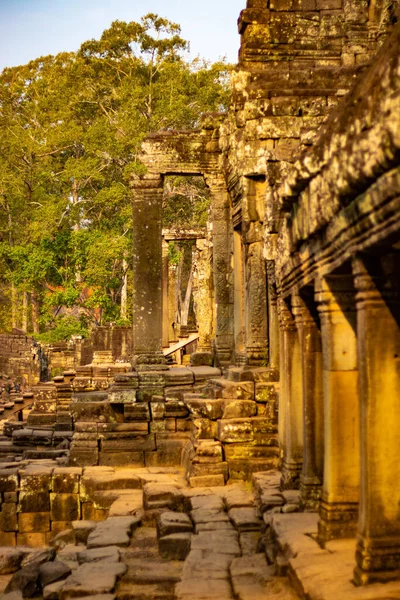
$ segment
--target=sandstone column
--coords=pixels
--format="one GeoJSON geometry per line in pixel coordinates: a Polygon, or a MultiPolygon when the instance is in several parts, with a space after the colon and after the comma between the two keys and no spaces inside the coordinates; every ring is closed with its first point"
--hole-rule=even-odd
{"type": "Polygon", "coordinates": [[[299,335],[300,353],[302,361],[302,379],[304,408],[303,412],[304,444],[302,472],[300,476],[301,504],[305,510],[314,510],[318,508],[322,485],[324,448],[323,437],[323,383],[321,339],[317,311],[313,309],[313,300],[307,296],[308,303],[301,295],[295,295],[292,301],[293,311],[299,335]]]}
{"type": "Polygon", "coordinates": [[[400,437],[399,433],[400,409],[400,254],[382,256],[357,258],[353,263],[356,287],[358,342],[361,437],[361,473],[360,508],[356,558],[355,581],[359,584],[398,578],[400,574],[400,524],[399,501],[400,469],[400,437]]]}
{"type": "Polygon", "coordinates": [[[279,299],[279,306],[281,351],[280,356],[280,383],[279,424],[279,434],[282,462],[282,473],[281,486],[285,489],[298,488],[303,458],[303,407],[302,384],[302,368],[298,332],[291,312],[283,299],[279,299]]]}
{"type": "Polygon", "coordinates": [[[169,246],[167,241],[163,240],[162,243],[162,347],[168,347],[169,343],[169,331],[170,327],[169,320],[168,299],[169,283],[168,275],[169,269],[169,246]]]}
{"type": "Polygon", "coordinates": [[[235,364],[239,365],[246,362],[245,341],[244,305],[244,297],[243,246],[241,230],[234,230],[233,234],[234,244],[233,260],[234,270],[234,337],[235,359],[235,364]]]}
{"type": "Polygon", "coordinates": [[[211,196],[211,213],[213,256],[214,297],[215,309],[215,340],[217,356],[222,363],[228,364],[231,358],[233,347],[233,276],[231,262],[231,250],[232,242],[230,216],[230,204],[225,182],[222,176],[210,175],[203,175],[210,190],[211,196]]]}
{"type": "Polygon", "coordinates": [[[321,321],[323,363],[324,411],[324,438],[325,442],[323,490],[320,505],[319,538],[321,545],[331,539],[351,536],[355,535],[358,512],[359,490],[359,421],[356,328],[355,292],[351,275],[332,275],[317,280],[316,287],[316,298],[321,321]]]}
{"type": "Polygon", "coordinates": [[[159,365],[165,363],[162,351],[162,209],[163,181],[159,175],[147,175],[142,179],[133,182],[133,353],[132,364],[138,368],[142,369],[149,365],[159,365]]]}
{"type": "Polygon", "coordinates": [[[196,353],[192,354],[192,360],[193,364],[207,364],[211,365],[213,360],[212,351],[213,321],[212,282],[212,256],[209,239],[197,239],[194,260],[193,299],[199,338],[196,353]]]}
{"type": "MultiPolygon", "coordinates": [[[[267,290],[265,261],[263,255],[263,242],[260,240],[245,245],[245,278],[246,282],[245,293],[245,329],[246,351],[247,363],[250,365],[262,365],[266,366],[268,358],[267,307],[267,290]]],[[[261,237],[261,224],[257,224],[259,227],[259,234],[261,237]]]]}

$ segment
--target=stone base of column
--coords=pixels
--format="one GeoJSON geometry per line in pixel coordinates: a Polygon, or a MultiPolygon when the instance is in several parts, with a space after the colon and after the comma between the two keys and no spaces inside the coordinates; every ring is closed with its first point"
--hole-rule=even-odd
{"type": "Polygon", "coordinates": [[[247,364],[247,358],[246,353],[242,351],[242,352],[235,351],[235,357],[234,362],[235,366],[240,367],[241,367],[247,364]]]}
{"type": "Polygon", "coordinates": [[[281,484],[280,486],[282,490],[289,489],[299,489],[300,485],[300,477],[302,469],[302,460],[297,461],[291,460],[290,462],[284,460],[282,465],[282,469],[281,484]]]}
{"type": "Polygon", "coordinates": [[[268,352],[266,348],[256,347],[246,347],[246,364],[254,366],[266,366],[268,359],[268,352]]]}
{"type": "Polygon", "coordinates": [[[132,368],[138,371],[165,370],[169,369],[169,367],[166,363],[166,360],[162,351],[156,351],[158,352],[138,353],[133,356],[131,362],[132,368]]]}
{"type": "Polygon", "coordinates": [[[330,503],[321,498],[319,506],[319,511],[320,517],[318,525],[318,541],[322,548],[329,540],[336,539],[355,537],[357,532],[358,518],[358,513],[359,503],[330,503]]]}
{"type": "Polygon", "coordinates": [[[306,477],[302,475],[300,477],[300,507],[305,511],[310,512],[314,512],[318,511],[319,507],[322,490],[322,483],[318,477],[306,477]]]}
{"type": "Polygon", "coordinates": [[[372,540],[359,537],[356,550],[356,561],[357,565],[354,571],[354,582],[358,586],[376,582],[385,582],[400,578],[400,538],[385,538],[372,540]]]}
{"type": "Polygon", "coordinates": [[[192,366],[213,366],[214,356],[212,352],[210,351],[200,349],[190,355],[190,361],[192,366]]]}

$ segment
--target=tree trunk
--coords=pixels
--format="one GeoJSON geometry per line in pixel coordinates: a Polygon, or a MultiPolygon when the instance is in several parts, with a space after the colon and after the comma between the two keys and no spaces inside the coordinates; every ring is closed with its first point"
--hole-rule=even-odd
{"type": "MultiPolygon", "coordinates": [[[[77,206],[79,202],[79,191],[77,183],[74,178],[72,185],[72,196],[73,206],[77,206]]],[[[80,266],[76,266],[75,275],[75,279],[76,283],[81,283],[82,279],[81,273],[79,267],[80,266]]],[[[79,214],[77,214],[75,222],[73,228],[75,232],[80,231],[80,223],[79,214]]]]}
{"type": "Polygon", "coordinates": [[[36,290],[31,293],[32,318],[33,333],[39,333],[39,303],[36,290]]]}
{"type": "Polygon", "coordinates": [[[121,294],[120,315],[121,319],[127,319],[127,309],[128,287],[128,262],[126,259],[126,254],[125,252],[122,263],[123,271],[123,281],[121,290],[121,294]]]}
{"type": "Polygon", "coordinates": [[[13,282],[11,285],[11,310],[12,328],[17,328],[18,326],[18,302],[17,291],[13,282]]]}
{"type": "Polygon", "coordinates": [[[22,320],[22,329],[26,334],[28,330],[28,292],[24,291],[23,294],[23,299],[22,320]]]}
{"type": "Polygon", "coordinates": [[[187,327],[188,322],[189,310],[192,291],[194,271],[193,264],[193,260],[192,263],[187,286],[184,300],[181,303],[180,318],[181,326],[187,327]]]}

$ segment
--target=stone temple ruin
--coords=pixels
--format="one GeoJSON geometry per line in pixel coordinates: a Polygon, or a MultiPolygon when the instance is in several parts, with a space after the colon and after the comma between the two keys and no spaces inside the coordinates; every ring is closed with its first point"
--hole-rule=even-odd
{"type": "Polygon", "coordinates": [[[206,115],[200,131],[162,131],[148,137],[142,146],[146,175],[133,181],[134,241],[134,332],[120,334],[90,354],[80,341],[65,363],[65,372],[47,383],[36,381],[25,399],[34,403],[27,420],[8,420],[0,444],[0,579],[5,598],[40,597],[50,600],[77,598],[192,600],[275,598],[282,600],[400,599],[400,335],[400,203],[400,30],[396,0],[250,0],[238,19],[241,42],[238,65],[232,76],[232,100],[228,115],[206,115]],[[203,176],[211,196],[209,232],[199,236],[196,348],[186,365],[167,366],[164,349],[168,342],[168,282],[163,251],[162,204],[164,177],[176,175],[203,176]]]}

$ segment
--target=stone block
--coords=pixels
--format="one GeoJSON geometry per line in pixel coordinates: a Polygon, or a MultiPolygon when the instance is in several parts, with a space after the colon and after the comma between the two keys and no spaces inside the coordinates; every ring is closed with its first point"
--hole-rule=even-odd
{"type": "Polygon", "coordinates": [[[203,440],[195,443],[194,447],[195,451],[195,455],[192,462],[223,462],[223,452],[221,443],[213,440],[203,440]]]}
{"type": "Polygon", "coordinates": [[[83,467],[88,466],[93,466],[98,464],[99,454],[97,446],[92,448],[88,448],[76,446],[72,443],[70,451],[69,462],[71,466],[78,465],[83,467]]]}
{"type": "Polygon", "coordinates": [[[85,563],[112,562],[119,562],[120,558],[120,549],[116,546],[109,546],[105,547],[94,548],[89,550],[82,550],[78,555],[78,562],[81,564],[85,563]]]}
{"type": "Polygon", "coordinates": [[[222,379],[211,379],[208,383],[207,391],[209,389],[211,397],[227,399],[254,400],[254,381],[243,382],[245,381],[237,382],[233,382],[228,380],[222,379]]]}
{"type": "Polygon", "coordinates": [[[203,418],[215,420],[222,418],[223,410],[223,406],[222,399],[203,398],[198,394],[185,394],[185,403],[193,417],[198,418],[203,418]]]}
{"type": "Polygon", "coordinates": [[[222,419],[226,419],[245,418],[255,416],[257,413],[257,405],[255,401],[249,400],[236,400],[232,401],[224,401],[224,407],[222,419]]]}
{"type": "Polygon", "coordinates": [[[216,439],[218,436],[218,422],[202,418],[204,419],[193,419],[193,428],[194,426],[193,434],[194,438],[199,439],[216,439]]]}
{"type": "Polygon", "coordinates": [[[39,548],[45,546],[46,546],[46,533],[42,532],[34,532],[30,533],[17,533],[17,546],[26,546],[35,548],[39,548]]]}
{"type": "Polygon", "coordinates": [[[166,396],[165,409],[165,418],[186,418],[189,414],[189,410],[184,401],[166,396]]]}
{"type": "Polygon", "coordinates": [[[82,518],[83,520],[88,521],[100,522],[106,519],[108,515],[108,509],[96,509],[93,502],[86,502],[81,504],[82,518]]]}
{"type": "Polygon", "coordinates": [[[150,417],[149,402],[137,402],[139,403],[124,405],[124,416],[129,422],[134,421],[150,421],[150,417]]]}
{"type": "Polygon", "coordinates": [[[74,494],[79,493],[79,486],[80,478],[82,474],[82,469],[79,467],[60,467],[55,469],[54,469],[52,477],[51,488],[54,493],[72,493],[74,494]]]}
{"type": "Polygon", "coordinates": [[[189,516],[186,513],[167,511],[159,515],[157,522],[157,536],[159,539],[163,537],[171,534],[189,532],[193,532],[193,525],[189,516]]]}
{"type": "Polygon", "coordinates": [[[256,445],[243,443],[245,444],[227,444],[224,449],[225,457],[228,462],[232,460],[250,460],[254,458],[272,458],[279,457],[279,449],[277,443],[273,445],[256,445]]]}
{"type": "Polygon", "coordinates": [[[72,528],[74,532],[76,541],[77,544],[81,544],[86,545],[88,536],[90,532],[94,530],[97,524],[97,521],[87,520],[72,521],[72,528]]]}
{"type": "Polygon", "coordinates": [[[117,439],[124,436],[129,437],[134,437],[139,434],[143,434],[148,433],[148,421],[138,421],[134,420],[130,422],[118,423],[99,423],[97,427],[98,433],[106,439],[113,439],[113,435],[110,434],[115,434],[115,439],[117,439]]]}
{"type": "Polygon", "coordinates": [[[131,452],[127,451],[120,452],[99,452],[99,466],[112,466],[119,467],[123,466],[125,467],[129,466],[135,468],[145,467],[145,456],[144,452],[136,451],[131,452]]]}
{"type": "Polygon", "coordinates": [[[18,471],[17,469],[0,469],[0,493],[13,492],[17,490],[19,484],[18,471]]]}
{"type": "Polygon", "coordinates": [[[16,548],[0,547],[0,575],[4,575],[13,573],[17,571],[20,567],[23,555],[22,551],[16,548]]]}
{"type": "Polygon", "coordinates": [[[64,563],[60,561],[55,561],[42,564],[39,569],[39,579],[42,589],[51,584],[60,580],[63,580],[70,575],[71,571],[70,567],[64,563]]]}
{"type": "Polygon", "coordinates": [[[3,502],[6,503],[12,503],[16,504],[18,501],[18,492],[16,491],[14,492],[4,492],[3,495],[3,502]]]}
{"type": "Polygon", "coordinates": [[[190,369],[182,367],[172,368],[164,372],[165,384],[166,386],[189,385],[194,382],[194,377],[193,373],[190,369]]]}
{"type": "Polygon", "coordinates": [[[155,435],[153,434],[143,436],[139,435],[131,439],[107,440],[101,440],[101,452],[119,452],[152,451],[156,449],[155,440],[155,435]]]}
{"type": "Polygon", "coordinates": [[[13,592],[20,592],[23,598],[31,598],[36,596],[39,591],[39,573],[36,569],[28,568],[24,568],[14,573],[5,590],[6,594],[13,592]]]}
{"type": "Polygon", "coordinates": [[[230,509],[228,514],[231,521],[239,532],[256,531],[260,531],[263,522],[259,514],[257,509],[253,507],[239,507],[230,509]]]}
{"type": "Polygon", "coordinates": [[[176,486],[166,484],[152,483],[147,483],[143,489],[143,506],[145,510],[164,508],[172,510],[178,510],[182,508],[183,499],[182,494],[176,486]]]}
{"type": "Polygon", "coordinates": [[[121,422],[123,417],[124,416],[115,409],[116,405],[104,401],[100,402],[71,402],[70,407],[70,411],[74,421],[84,421],[91,422],[95,421],[111,423],[116,422],[121,422]]]}
{"type": "Polygon", "coordinates": [[[169,560],[180,560],[184,561],[187,557],[190,551],[192,533],[175,533],[160,538],[158,543],[159,553],[162,558],[169,560]]]}
{"type": "Polygon", "coordinates": [[[165,401],[158,401],[156,402],[151,402],[150,404],[151,414],[151,418],[154,420],[164,419],[165,417],[165,401]]]}
{"type": "Polygon", "coordinates": [[[96,528],[89,534],[87,544],[88,548],[94,548],[106,546],[113,546],[124,547],[129,545],[131,535],[140,523],[140,517],[135,516],[131,517],[111,517],[104,521],[98,524],[96,528]]]}
{"type": "Polygon", "coordinates": [[[0,518],[0,530],[3,532],[14,532],[18,530],[17,505],[13,503],[4,503],[1,505],[0,518]]]}
{"type": "Polygon", "coordinates": [[[51,531],[54,535],[54,536],[58,534],[59,533],[72,528],[72,521],[51,521],[51,531]]]}
{"type": "Polygon", "coordinates": [[[0,531],[0,546],[3,547],[8,546],[6,547],[11,547],[16,546],[16,533],[14,532],[8,532],[0,531]]]}
{"type": "Polygon", "coordinates": [[[50,513],[52,521],[72,521],[80,518],[80,502],[78,494],[72,494],[58,493],[60,494],[50,493],[50,513]]]}
{"type": "Polygon", "coordinates": [[[33,513],[19,513],[18,518],[18,527],[19,533],[44,533],[50,531],[50,516],[49,512],[35,512],[33,513]]]}
{"type": "Polygon", "coordinates": [[[190,477],[202,476],[207,475],[218,475],[222,474],[227,482],[229,472],[228,468],[228,464],[225,462],[221,462],[219,463],[200,463],[202,464],[196,463],[192,464],[190,468],[190,477]]]}
{"type": "Polygon", "coordinates": [[[106,564],[101,562],[99,563],[84,563],[67,578],[59,589],[59,600],[69,600],[73,598],[85,597],[90,596],[92,600],[111,600],[114,596],[112,593],[117,583],[118,579],[122,577],[127,569],[126,565],[119,563],[106,564]]]}
{"type": "Polygon", "coordinates": [[[151,402],[153,397],[156,396],[163,396],[165,387],[159,386],[157,387],[153,387],[141,388],[137,390],[137,402],[147,402],[147,403],[151,402]]]}

